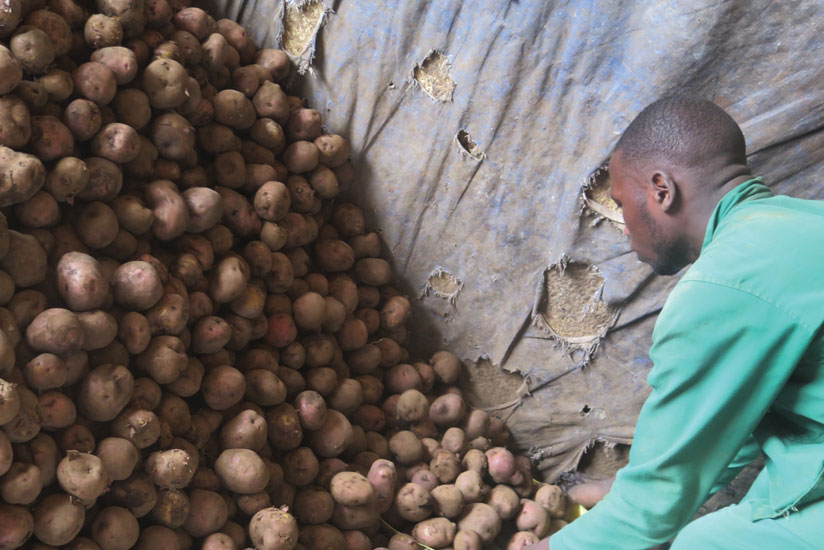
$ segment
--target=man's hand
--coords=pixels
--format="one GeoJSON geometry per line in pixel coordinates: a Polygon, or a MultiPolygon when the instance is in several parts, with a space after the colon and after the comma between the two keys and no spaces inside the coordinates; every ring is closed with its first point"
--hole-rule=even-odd
{"type": "Polygon", "coordinates": [[[524,547],[524,550],[550,550],[549,537],[548,537],[537,542],[524,547]]]}
{"type": "Polygon", "coordinates": [[[607,479],[587,482],[582,484],[571,487],[567,492],[570,499],[588,509],[592,508],[596,504],[609,492],[615,479],[616,478],[612,477],[607,479]]]}

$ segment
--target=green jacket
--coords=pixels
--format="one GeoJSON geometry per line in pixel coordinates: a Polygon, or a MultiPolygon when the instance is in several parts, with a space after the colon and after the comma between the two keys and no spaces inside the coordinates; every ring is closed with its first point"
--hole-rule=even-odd
{"type": "Polygon", "coordinates": [[[824,321],[824,202],[776,196],[756,178],[733,189],[719,202],[709,222],[701,253],[670,294],[656,323],[650,357],[655,365],[647,378],[652,390],[640,413],[628,465],[619,472],[612,489],[599,505],[549,539],[552,550],[646,549],[670,539],[687,523],[707,497],[762,451],[767,464],[746,497],[752,504],[753,520],[788,514],[824,495],[824,336],[820,330],[824,321]]]}

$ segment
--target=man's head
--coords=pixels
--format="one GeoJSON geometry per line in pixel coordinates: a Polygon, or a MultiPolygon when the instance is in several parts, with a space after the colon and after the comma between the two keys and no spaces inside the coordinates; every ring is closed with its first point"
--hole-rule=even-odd
{"type": "Polygon", "coordinates": [[[733,182],[740,183],[740,178],[748,174],[744,137],[736,122],[719,107],[706,100],[677,96],[660,100],[648,106],[633,120],[620,139],[612,155],[609,168],[613,200],[622,206],[625,224],[633,250],[659,274],[673,274],[697,258],[708,219],[714,207],[733,182]]]}

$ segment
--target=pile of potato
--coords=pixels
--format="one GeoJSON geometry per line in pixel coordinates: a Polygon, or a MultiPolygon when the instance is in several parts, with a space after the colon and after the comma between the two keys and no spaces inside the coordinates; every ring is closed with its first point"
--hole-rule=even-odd
{"type": "Polygon", "coordinates": [[[439,351],[427,362],[410,362],[405,348],[410,301],[391,285],[391,269],[358,206],[333,200],[353,180],[349,144],[341,136],[323,133],[321,115],[280,88],[292,68],[284,51],[257,48],[236,22],[215,19],[184,0],[0,0],[0,473],[0,549],[65,547],[76,550],[231,550],[253,546],[259,550],[413,549],[421,543],[433,548],[479,549],[510,523],[509,549],[519,549],[563,525],[565,496],[557,486],[534,484],[529,460],[505,449],[510,435],[503,422],[479,410],[469,411],[457,385],[461,364],[453,354],[439,351]]]}

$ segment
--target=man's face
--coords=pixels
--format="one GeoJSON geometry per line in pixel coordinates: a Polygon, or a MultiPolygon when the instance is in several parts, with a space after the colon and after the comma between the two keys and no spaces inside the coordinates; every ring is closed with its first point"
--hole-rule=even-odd
{"type": "Polygon", "coordinates": [[[661,211],[659,203],[655,201],[653,188],[640,171],[623,162],[619,151],[612,157],[609,167],[611,186],[611,197],[622,209],[625,223],[624,232],[629,238],[632,250],[636,252],[641,261],[650,265],[655,273],[662,275],[673,275],[688,263],[687,246],[685,239],[677,237],[671,226],[673,222],[665,212],[661,211]]]}

